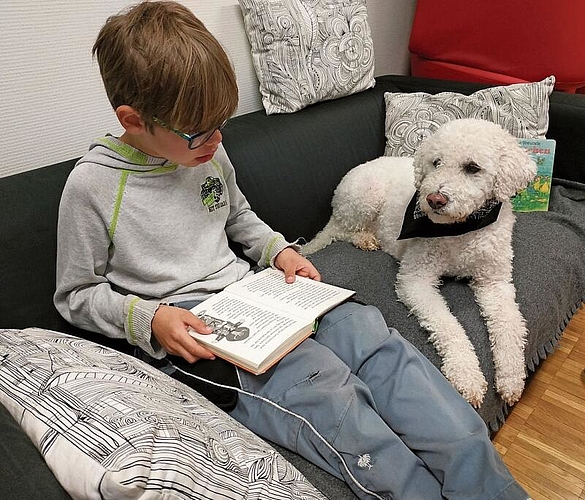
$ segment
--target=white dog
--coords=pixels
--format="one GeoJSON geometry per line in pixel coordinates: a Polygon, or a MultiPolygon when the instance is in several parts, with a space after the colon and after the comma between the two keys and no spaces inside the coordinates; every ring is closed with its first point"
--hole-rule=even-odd
{"type": "Polygon", "coordinates": [[[483,120],[463,119],[449,122],[423,141],[413,158],[382,157],[355,167],[342,179],[333,196],[331,219],[322,231],[301,250],[306,256],[337,240],[347,241],[364,250],[382,249],[401,261],[396,283],[397,297],[416,315],[442,359],[442,371],[455,388],[473,405],[478,407],[483,400],[487,385],[474,349],[463,328],[450,311],[438,289],[442,276],[467,277],[486,322],[494,359],[496,389],[507,403],[514,404],[520,397],[524,388],[525,370],[524,348],[527,334],[525,322],[516,302],[512,274],[512,232],[515,219],[510,200],[516,192],[526,187],[536,173],[536,165],[512,136],[498,125],[483,120]],[[409,234],[398,240],[401,230],[409,234]]]}

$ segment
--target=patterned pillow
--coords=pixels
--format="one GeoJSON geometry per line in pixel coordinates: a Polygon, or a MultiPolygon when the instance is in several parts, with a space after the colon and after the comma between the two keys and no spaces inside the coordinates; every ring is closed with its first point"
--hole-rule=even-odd
{"type": "Polygon", "coordinates": [[[418,93],[385,93],[386,115],[385,131],[386,135],[385,156],[412,156],[422,140],[433,132],[441,125],[454,119],[463,118],[476,118],[488,120],[499,124],[517,138],[544,138],[549,125],[549,97],[556,81],[553,75],[539,82],[493,87],[480,90],[468,96],[451,92],[445,92],[436,94],[418,93]]]}
{"type": "Polygon", "coordinates": [[[93,343],[63,334],[39,329],[21,330],[0,330],[0,401],[16,419],[37,447],[58,480],[72,497],[112,499],[131,498],[171,498],[175,499],[214,498],[296,498],[325,499],[298,471],[270,446],[194,391],[155,369],[131,357],[93,343]]]}
{"type": "Polygon", "coordinates": [[[251,46],[253,62],[260,85],[263,104],[267,114],[295,112],[313,103],[352,94],[374,86],[374,60],[373,43],[367,17],[366,0],[239,0],[244,18],[244,23],[251,46]]]}

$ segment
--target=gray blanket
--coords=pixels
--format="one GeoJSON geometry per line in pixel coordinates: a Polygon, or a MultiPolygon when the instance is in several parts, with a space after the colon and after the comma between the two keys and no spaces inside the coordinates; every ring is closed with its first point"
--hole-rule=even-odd
{"type": "MultiPolygon", "coordinates": [[[[526,363],[529,373],[555,348],[567,323],[583,302],[585,295],[585,185],[569,181],[554,181],[548,212],[518,213],[513,237],[514,259],[514,280],[517,291],[517,301],[526,320],[529,334],[526,350],[526,363]]],[[[440,367],[440,358],[428,340],[428,334],[420,327],[416,318],[409,315],[405,306],[397,300],[394,285],[398,264],[391,256],[381,251],[367,252],[359,250],[348,243],[337,242],[309,257],[321,272],[325,281],[356,290],[356,298],[366,303],[376,305],[382,312],[388,324],[396,329],[436,365],[440,367]]],[[[483,403],[478,412],[492,431],[496,431],[504,421],[509,409],[494,389],[494,370],[486,327],[470,289],[464,282],[446,278],[441,289],[451,309],[468,333],[480,360],[489,388],[483,403]]]]}

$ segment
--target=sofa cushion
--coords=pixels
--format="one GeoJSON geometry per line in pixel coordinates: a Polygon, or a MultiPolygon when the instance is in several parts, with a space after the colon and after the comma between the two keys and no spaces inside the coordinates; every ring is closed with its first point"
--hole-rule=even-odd
{"type": "Polygon", "coordinates": [[[310,104],[355,93],[374,86],[374,62],[373,43],[367,18],[366,0],[346,0],[342,2],[333,2],[326,0],[315,0],[311,2],[300,0],[239,0],[244,16],[244,23],[251,46],[253,63],[259,81],[263,104],[267,114],[295,112],[310,104]]]}
{"type": "MultiPolygon", "coordinates": [[[[556,346],[564,328],[585,298],[585,219],[585,185],[566,181],[557,181],[552,189],[549,212],[518,213],[513,235],[514,265],[514,281],[517,292],[517,301],[526,320],[529,333],[525,353],[527,369],[531,372],[556,346]]],[[[360,250],[345,242],[337,242],[309,257],[327,282],[356,290],[356,299],[379,307],[389,326],[394,327],[420,350],[435,366],[440,367],[441,360],[428,338],[428,334],[419,324],[417,320],[397,298],[394,286],[399,263],[388,254],[381,251],[367,252],[360,250]]],[[[446,278],[441,289],[452,311],[465,329],[474,345],[489,387],[483,403],[478,412],[491,430],[496,431],[503,422],[508,409],[495,390],[493,361],[486,327],[471,290],[464,282],[446,278]]]]}
{"type": "Polygon", "coordinates": [[[209,498],[288,498],[325,499],[323,495],[310,484],[301,473],[265,442],[191,389],[150,366],[117,351],[61,333],[32,328],[23,330],[0,330],[0,401],[17,420],[39,450],[63,487],[73,498],[160,498],[171,493],[174,499],[209,498]]]}
{"type": "MultiPolygon", "coordinates": [[[[553,176],[560,179],[566,179],[581,182],[585,182],[585,142],[582,136],[585,117],[585,99],[583,95],[552,91],[549,100],[549,127],[546,137],[557,140],[553,176]]],[[[398,75],[377,76],[375,90],[383,86],[394,85],[398,90],[386,90],[386,92],[422,92],[436,94],[443,92],[453,92],[470,95],[486,86],[476,83],[462,82],[398,75]]]]}
{"type": "Polygon", "coordinates": [[[549,97],[553,89],[555,80],[553,76],[538,82],[495,87],[479,90],[469,96],[452,92],[444,92],[436,94],[430,94],[422,92],[410,93],[385,93],[386,113],[385,129],[386,141],[385,155],[390,156],[412,156],[423,139],[434,132],[441,125],[454,119],[463,118],[476,118],[488,120],[500,125],[517,138],[544,138],[547,132],[549,123],[549,97]]]}

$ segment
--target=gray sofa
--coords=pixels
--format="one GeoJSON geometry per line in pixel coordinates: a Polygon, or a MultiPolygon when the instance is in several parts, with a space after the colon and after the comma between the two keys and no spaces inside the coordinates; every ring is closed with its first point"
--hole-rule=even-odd
{"type": "MultiPolygon", "coordinates": [[[[351,167],[384,154],[384,92],[475,92],[481,85],[399,76],[378,77],[375,88],[342,99],[320,103],[293,114],[268,116],[262,111],[232,118],[225,129],[224,144],[237,171],[238,181],[256,213],[291,240],[301,237],[310,239],[329,219],[331,196],[340,179],[351,167]]],[[[585,146],[585,96],[555,93],[551,97],[549,134],[557,143],[550,211],[519,215],[514,234],[514,275],[519,305],[526,319],[530,333],[526,350],[526,367],[531,374],[555,347],[565,326],[585,298],[585,146]]],[[[75,160],[0,179],[0,240],[0,328],[40,327],[70,333],[128,352],[128,345],[92,333],[81,331],[64,322],[53,307],[57,211],[61,190],[75,160]]],[[[311,256],[326,281],[356,290],[358,300],[378,306],[387,320],[439,367],[440,361],[427,336],[395,296],[393,285],[398,263],[382,252],[362,252],[345,243],[337,243],[311,256]]],[[[0,407],[0,446],[3,458],[0,462],[0,498],[54,499],[69,498],[46,467],[42,458],[4,408],[0,407]]],[[[470,335],[491,388],[478,412],[492,432],[498,430],[510,410],[493,389],[493,367],[486,330],[470,290],[462,283],[447,279],[442,288],[450,306],[470,335]]],[[[291,452],[278,448],[308,479],[328,497],[338,500],[355,497],[344,484],[291,452]]]]}

